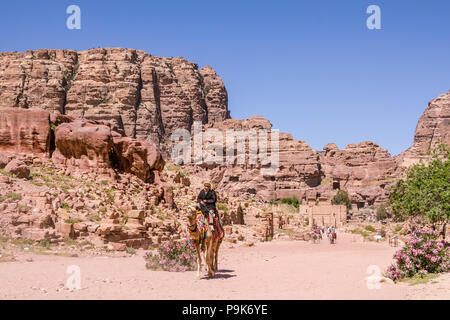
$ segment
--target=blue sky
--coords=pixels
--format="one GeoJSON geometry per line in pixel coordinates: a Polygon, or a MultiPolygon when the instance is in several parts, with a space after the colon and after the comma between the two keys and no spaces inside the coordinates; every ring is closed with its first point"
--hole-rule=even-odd
{"type": "Polygon", "coordinates": [[[370,140],[379,144],[393,155],[400,153],[412,144],[414,131],[418,120],[430,100],[450,90],[450,0],[391,0],[387,1],[375,0],[242,1],[183,0],[177,1],[104,1],[98,0],[74,1],[16,1],[2,0],[0,14],[0,51],[24,51],[28,49],[50,48],[83,50],[98,47],[124,47],[144,50],[154,55],[173,57],[182,56],[203,66],[210,65],[223,77],[229,94],[229,107],[233,118],[247,118],[253,115],[261,115],[270,119],[276,129],[292,133],[295,138],[307,141],[311,147],[320,150],[329,142],[333,142],[343,149],[347,144],[370,140]],[[66,9],[71,3],[81,7],[81,30],[67,30],[66,25],[66,9]],[[381,30],[370,30],[366,27],[367,7],[373,4],[381,8],[381,30]]]}

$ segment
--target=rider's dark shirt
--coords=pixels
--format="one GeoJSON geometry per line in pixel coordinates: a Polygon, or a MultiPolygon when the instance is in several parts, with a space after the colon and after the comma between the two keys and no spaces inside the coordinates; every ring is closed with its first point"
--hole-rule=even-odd
{"type": "Polygon", "coordinates": [[[210,210],[216,211],[216,206],[217,196],[214,190],[210,190],[207,192],[203,189],[199,194],[197,200],[203,213],[205,214],[209,213],[210,210]],[[201,200],[202,201],[205,200],[206,204],[201,204],[201,200]]]}

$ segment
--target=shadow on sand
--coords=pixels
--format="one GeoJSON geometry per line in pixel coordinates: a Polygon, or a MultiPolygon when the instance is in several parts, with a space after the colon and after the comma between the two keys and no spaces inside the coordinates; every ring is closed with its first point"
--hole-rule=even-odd
{"type": "Polygon", "coordinates": [[[229,274],[234,272],[234,270],[230,270],[222,269],[224,270],[219,270],[216,272],[214,277],[212,278],[208,276],[204,276],[202,279],[212,280],[215,279],[227,279],[232,278],[237,276],[234,274],[229,274]]]}

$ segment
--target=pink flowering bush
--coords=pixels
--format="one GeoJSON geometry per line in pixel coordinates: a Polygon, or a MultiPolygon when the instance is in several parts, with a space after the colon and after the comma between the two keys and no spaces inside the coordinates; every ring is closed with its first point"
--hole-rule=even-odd
{"type": "Polygon", "coordinates": [[[439,241],[439,231],[434,231],[428,228],[425,228],[417,232],[415,232],[403,248],[397,251],[393,257],[395,261],[386,271],[386,276],[395,281],[408,277],[411,277],[417,274],[422,275],[429,273],[444,273],[449,271],[450,263],[448,244],[443,240],[439,241]]]}
{"type": "Polygon", "coordinates": [[[173,272],[182,272],[195,270],[197,263],[197,258],[195,250],[190,244],[189,240],[175,241],[171,240],[166,242],[157,249],[157,253],[148,253],[145,257],[147,268],[153,270],[161,270],[173,272]]]}

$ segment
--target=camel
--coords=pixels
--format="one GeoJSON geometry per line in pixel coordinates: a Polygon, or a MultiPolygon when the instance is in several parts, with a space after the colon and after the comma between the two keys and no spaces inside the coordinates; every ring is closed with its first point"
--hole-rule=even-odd
{"type": "Polygon", "coordinates": [[[197,255],[197,277],[199,280],[202,266],[202,251],[204,254],[204,258],[209,277],[214,277],[215,273],[218,269],[218,252],[223,236],[223,229],[218,225],[218,221],[216,220],[214,226],[215,230],[213,232],[208,223],[203,223],[198,220],[199,215],[202,215],[201,211],[192,210],[189,216],[188,215],[190,238],[195,247],[197,255]],[[205,232],[199,228],[205,229],[205,232]],[[220,234],[220,230],[222,230],[222,235],[220,234]],[[199,226],[199,224],[203,224],[203,226],[199,226]]]}
{"type": "Polygon", "coordinates": [[[194,209],[188,217],[189,223],[189,227],[190,239],[194,245],[196,250],[197,256],[197,278],[200,279],[200,274],[202,266],[202,251],[204,254],[204,258],[208,271],[208,276],[213,277],[215,273],[213,263],[213,237],[211,237],[212,232],[210,226],[206,223],[203,227],[207,230],[205,232],[199,228],[198,215],[197,211],[194,209]]]}

